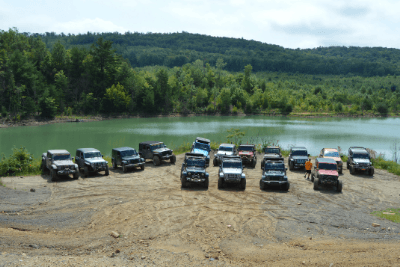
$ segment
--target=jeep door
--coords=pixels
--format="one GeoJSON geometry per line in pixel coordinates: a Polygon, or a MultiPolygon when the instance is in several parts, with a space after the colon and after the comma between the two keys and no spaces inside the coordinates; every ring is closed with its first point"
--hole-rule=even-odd
{"type": "Polygon", "coordinates": [[[81,151],[79,153],[78,166],[82,168],[84,167],[85,163],[84,157],[84,153],[81,151]]]}
{"type": "Polygon", "coordinates": [[[46,165],[50,170],[51,168],[52,158],[52,154],[48,152],[47,155],[46,161],[46,165]]]}
{"type": "Polygon", "coordinates": [[[122,165],[122,162],[121,151],[117,151],[115,159],[117,165],[122,165]]]}
{"type": "Polygon", "coordinates": [[[153,154],[150,148],[150,145],[146,145],[144,150],[144,154],[146,159],[151,159],[153,158],[153,154]]]}

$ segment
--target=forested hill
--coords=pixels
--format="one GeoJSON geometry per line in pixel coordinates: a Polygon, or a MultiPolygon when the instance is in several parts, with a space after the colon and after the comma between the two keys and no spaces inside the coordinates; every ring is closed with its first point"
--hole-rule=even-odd
{"type": "Polygon", "coordinates": [[[246,65],[251,64],[254,72],[267,71],[312,74],[319,74],[373,76],[400,75],[400,50],[378,47],[371,48],[367,47],[321,47],[313,49],[289,49],[252,40],[209,36],[184,32],[163,34],[157,33],[132,33],[128,32],[124,34],[117,33],[92,33],[71,35],[50,33],[40,34],[24,33],[30,36],[40,36],[50,50],[59,40],[67,50],[75,46],[89,47],[100,37],[113,42],[113,46],[117,53],[130,61],[132,67],[141,67],[155,65],[171,67],[182,66],[187,63],[191,63],[199,59],[214,66],[218,58],[222,58],[227,64],[225,69],[229,71],[242,71],[246,65]]]}

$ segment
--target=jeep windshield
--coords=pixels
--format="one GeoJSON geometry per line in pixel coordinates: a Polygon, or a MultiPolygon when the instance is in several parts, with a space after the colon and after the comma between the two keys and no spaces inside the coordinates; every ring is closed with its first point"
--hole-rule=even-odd
{"type": "Polygon", "coordinates": [[[353,158],[360,159],[369,159],[369,155],[367,154],[353,154],[353,158]]]}
{"type": "Polygon", "coordinates": [[[54,155],[53,159],[56,161],[63,160],[69,160],[71,159],[70,154],[58,154],[54,155]]]}
{"type": "Polygon", "coordinates": [[[227,147],[221,146],[220,148],[219,146],[219,151],[229,151],[229,152],[233,151],[233,147],[227,147]]]}
{"type": "Polygon", "coordinates": [[[200,143],[196,142],[194,146],[194,148],[207,151],[210,151],[210,146],[208,144],[200,143]]]}
{"type": "Polygon", "coordinates": [[[292,156],[308,156],[307,151],[305,150],[293,150],[292,152],[292,156]]]}
{"type": "Polygon", "coordinates": [[[99,152],[87,152],[89,153],[85,153],[84,156],[86,158],[91,158],[102,157],[101,153],[99,152]]]}
{"type": "Polygon", "coordinates": [[[270,170],[285,171],[285,167],[284,164],[275,164],[267,163],[266,162],[265,167],[264,169],[266,170],[270,170]]]}
{"type": "Polygon", "coordinates": [[[253,151],[253,147],[251,146],[239,146],[238,150],[243,151],[253,151]]]}
{"type": "Polygon", "coordinates": [[[136,150],[124,150],[126,151],[121,151],[121,157],[124,157],[137,155],[137,154],[136,150]]]}
{"type": "Polygon", "coordinates": [[[157,143],[159,144],[155,144],[151,145],[151,150],[157,150],[155,149],[165,148],[166,146],[166,145],[162,143],[157,143]]]}
{"type": "Polygon", "coordinates": [[[205,162],[204,160],[188,159],[186,161],[187,167],[203,167],[205,166],[205,162]]]}
{"type": "Polygon", "coordinates": [[[223,162],[223,165],[222,163],[223,168],[240,168],[241,170],[242,166],[242,163],[240,162],[223,162]]]}
{"type": "Polygon", "coordinates": [[[265,153],[269,153],[280,154],[280,149],[278,148],[266,148],[265,151],[265,153]]]}
{"type": "Polygon", "coordinates": [[[323,163],[319,163],[319,169],[328,170],[337,170],[337,165],[335,164],[323,163]]]}
{"type": "Polygon", "coordinates": [[[324,156],[327,157],[339,157],[339,153],[336,151],[325,151],[324,156]]]}

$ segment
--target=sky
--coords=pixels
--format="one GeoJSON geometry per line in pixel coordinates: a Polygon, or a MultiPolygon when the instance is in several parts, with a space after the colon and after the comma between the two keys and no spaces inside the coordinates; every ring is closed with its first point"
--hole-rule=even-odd
{"type": "Polygon", "coordinates": [[[111,1],[97,0],[0,0],[0,30],[6,31],[14,27],[20,32],[40,33],[51,32],[73,34],[92,32],[124,32],[160,33],[187,32],[222,37],[241,38],[279,45],[288,48],[312,48],[322,46],[348,46],[400,48],[400,1],[388,0],[337,0],[333,1],[317,0],[281,0],[277,1],[267,0],[255,0],[251,1],[237,0],[176,0],[172,1],[150,0],[115,0],[111,1]]]}

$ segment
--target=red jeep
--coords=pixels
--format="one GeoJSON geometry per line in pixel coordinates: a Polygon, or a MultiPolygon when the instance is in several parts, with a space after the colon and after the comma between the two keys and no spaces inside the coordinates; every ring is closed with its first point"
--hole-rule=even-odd
{"type": "Polygon", "coordinates": [[[256,165],[257,161],[256,150],[255,145],[251,144],[241,144],[238,148],[238,155],[241,157],[243,165],[250,165],[254,168],[256,165]]]}
{"type": "Polygon", "coordinates": [[[314,190],[318,189],[320,185],[324,185],[335,186],[337,192],[342,192],[342,181],[338,180],[339,176],[337,163],[334,159],[330,158],[317,158],[315,161],[315,165],[312,171],[311,176],[311,180],[314,184],[314,190]]]}

